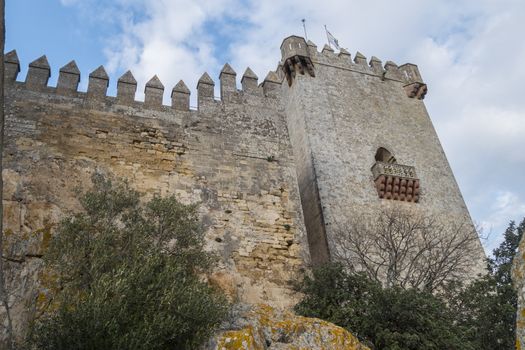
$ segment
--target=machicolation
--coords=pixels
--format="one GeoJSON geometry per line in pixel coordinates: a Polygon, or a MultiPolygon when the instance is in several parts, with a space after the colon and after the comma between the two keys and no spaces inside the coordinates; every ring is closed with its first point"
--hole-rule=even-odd
{"type": "MultiPolygon", "coordinates": [[[[338,54],[326,44],[319,53],[315,44],[300,37],[293,36],[286,39],[281,46],[283,61],[279,63],[276,71],[270,71],[260,85],[257,76],[248,66],[241,79],[242,90],[238,90],[236,84],[236,73],[227,62],[219,74],[220,88],[220,97],[223,102],[228,101],[229,95],[239,93],[258,95],[268,97],[276,97],[275,91],[285,76],[290,86],[296,72],[303,75],[306,71],[310,76],[315,77],[315,70],[311,60],[313,58],[317,64],[326,64],[341,69],[346,69],[387,79],[403,82],[408,96],[423,99],[427,90],[416,66],[409,63],[399,66],[388,60],[383,68],[382,61],[373,55],[368,64],[365,56],[358,52],[352,62],[350,53],[342,48],[338,54]]],[[[81,74],[74,60],[59,69],[59,76],[56,88],[48,86],[48,81],[51,76],[51,68],[45,55],[30,63],[25,83],[27,89],[74,97],[95,99],[112,98],[106,94],[109,86],[109,77],[102,65],[89,74],[89,82],[86,95],[78,90],[81,74]]],[[[131,71],[127,71],[118,79],[116,102],[122,105],[140,103],[134,99],[138,84],[131,71]]],[[[155,74],[146,84],[144,91],[145,95],[144,106],[153,109],[162,107],[162,99],[165,87],[155,74]]],[[[171,107],[178,110],[188,110],[190,91],[182,79],[171,91],[172,102],[171,107]]],[[[5,55],[5,78],[7,82],[15,82],[20,71],[20,63],[15,49],[5,55]]],[[[205,72],[199,80],[197,86],[199,106],[207,99],[214,99],[213,88],[216,82],[205,72]]]]}
{"type": "MultiPolygon", "coordinates": [[[[221,257],[210,280],[225,290],[233,300],[254,304],[264,302],[276,307],[289,308],[299,299],[291,285],[309,266],[333,260],[338,248],[337,227],[344,227],[346,219],[369,215],[383,208],[395,206],[429,215],[444,216],[472,225],[471,219],[423,102],[427,89],[416,65],[407,63],[399,66],[389,60],[384,64],[375,56],[369,60],[359,52],[352,58],[347,49],[337,52],[325,45],[320,53],[315,44],[297,36],[285,38],[281,46],[282,57],[275,71],[270,71],[260,84],[256,74],[247,67],[237,87],[237,72],[226,63],[219,75],[220,101],[214,98],[215,81],[205,72],[197,83],[197,110],[190,108],[190,90],[182,80],[170,92],[171,106],[163,105],[164,85],[155,75],[144,86],[145,102],[136,101],[137,82],[129,70],[118,79],[116,97],[108,96],[109,77],[102,65],[90,73],[86,92],[78,91],[81,74],[74,60],[59,69],[57,87],[47,86],[52,70],[45,55],[31,62],[24,82],[17,81],[20,65],[16,51],[5,54],[6,138],[4,162],[4,192],[5,228],[20,236],[32,237],[16,269],[26,288],[20,291],[20,300],[33,300],[34,287],[39,284],[43,233],[52,228],[65,213],[79,209],[74,189],[89,187],[91,174],[98,172],[127,179],[132,187],[148,196],[175,194],[185,203],[198,203],[207,239],[207,248],[221,257]]],[[[21,303],[12,309],[19,323],[25,321],[25,304],[21,303]]],[[[479,243],[479,261],[473,261],[473,269],[483,263],[484,253],[479,243]]]]}

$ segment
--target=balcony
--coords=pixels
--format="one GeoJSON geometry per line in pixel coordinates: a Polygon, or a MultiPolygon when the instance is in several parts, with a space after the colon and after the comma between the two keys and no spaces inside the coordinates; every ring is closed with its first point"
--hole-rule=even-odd
{"type": "Polygon", "coordinates": [[[420,185],[419,180],[416,175],[415,168],[412,166],[403,165],[394,163],[379,162],[378,160],[371,169],[372,171],[376,188],[379,198],[417,203],[419,201],[420,185]]]}

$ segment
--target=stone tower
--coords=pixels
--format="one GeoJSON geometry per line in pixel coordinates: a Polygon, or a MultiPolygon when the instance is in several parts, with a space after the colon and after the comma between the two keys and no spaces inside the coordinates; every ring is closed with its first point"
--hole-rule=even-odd
{"type": "MultiPolygon", "coordinates": [[[[285,38],[281,46],[282,59],[276,71],[270,71],[261,82],[249,67],[240,78],[229,64],[224,65],[217,82],[220,98],[215,96],[215,80],[205,72],[196,85],[197,106],[190,107],[190,89],[182,80],[168,92],[158,76],[153,76],[144,86],[144,102],[134,99],[139,84],[129,70],[116,81],[116,96],[108,95],[109,77],[102,65],[87,75],[87,91],[79,91],[80,71],[73,60],[59,69],[56,87],[48,84],[53,70],[45,55],[30,63],[25,78],[19,78],[20,64],[15,50],[4,55],[6,134],[4,149],[4,228],[13,240],[16,254],[8,263],[18,295],[12,307],[15,325],[24,325],[31,311],[26,301],[46,300],[41,288],[40,273],[47,244],[59,220],[72,211],[81,210],[76,190],[89,190],[91,175],[98,173],[113,178],[123,178],[146,199],[156,196],[176,195],[181,202],[198,204],[208,249],[219,257],[209,280],[224,290],[231,299],[254,305],[264,303],[281,308],[291,308],[301,298],[292,287],[310,266],[331,260],[339,247],[337,225],[385,207],[401,207],[432,216],[442,216],[472,225],[468,212],[422,100],[427,90],[416,65],[406,64],[401,66],[372,57],[369,62],[358,52],[354,59],[343,48],[337,54],[327,45],[319,52],[314,44],[296,36],[285,38]],[[171,106],[162,104],[170,92],[171,106]]],[[[484,256],[481,245],[475,241],[480,264],[484,256]]]]}
{"type": "MultiPolygon", "coordinates": [[[[331,252],[337,248],[337,224],[344,224],[347,219],[389,206],[397,206],[431,216],[438,215],[472,224],[465,204],[423,102],[427,88],[414,64],[397,65],[389,60],[384,66],[378,58],[372,57],[369,62],[359,51],[352,62],[349,52],[343,49],[337,54],[327,45],[319,52],[314,44],[296,36],[285,38],[281,46],[283,83],[282,98],[287,118],[288,129],[296,163],[298,181],[311,255],[312,263],[321,263],[331,259],[331,252]]],[[[480,261],[484,256],[483,249],[477,239],[480,261]]]]}

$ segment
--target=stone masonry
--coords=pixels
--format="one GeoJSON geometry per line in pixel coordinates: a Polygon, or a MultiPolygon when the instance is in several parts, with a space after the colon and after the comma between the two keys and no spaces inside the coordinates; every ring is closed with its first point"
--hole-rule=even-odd
{"type": "MultiPolygon", "coordinates": [[[[314,44],[296,36],[285,38],[281,47],[284,62],[289,68],[281,70],[290,76],[289,83],[282,83],[282,97],[297,168],[297,174],[312,262],[323,262],[330,259],[337,247],[337,230],[346,225],[346,219],[364,216],[390,206],[396,206],[430,216],[445,217],[449,220],[463,222],[472,227],[472,221],[423,102],[427,89],[416,66],[412,64],[397,65],[389,60],[384,66],[378,58],[372,57],[368,64],[366,59],[359,51],[352,62],[349,52],[343,49],[337,54],[327,45],[319,52],[314,44]],[[314,67],[314,75],[297,63],[290,68],[293,57],[300,57],[314,67]],[[389,153],[389,159],[377,159],[376,155],[381,148],[389,153]]],[[[480,242],[476,240],[479,260],[473,262],[474,270],[483,269],[484,252],[480,242]]]]}
{"type": "MultiPolygon", "coordinates": [[[[205,72],[197,84],[198,110],[189,109],[190,89],[181,81],[171,91],[172,106],[161,105],[165,87],[156,75],[145,85],[145,102],[135,101],[137,82],[129,71],[117,80],[117,97],[106,96],[109,79],[102,65],[90,74],[87,92],[78,91],[80,72],[73,60],[59,70],[57,88],[46,85],[52,72],[45,55],[31,63],[24,82],[16,80],[20,67],[15,50],[5,55],[6,113],[6,143],[4,153],[4,225],[10,236],[25,238],[29,242],[15,252],[16,258],[10,263],[21,286],[14,312],[20,325],[27,315],[27,301],[39,301],[37,290],[42,253],[55,225],[63,215],[79,209],[74,189],[87,189],[94,171],[125,179],[145,196],[176,194],[184,203],[199,203],[207,238],[207,249],[218,253],[221,259],[210,279],[226,291],[231,299],[250,304],[265,303],[278,308],[289,308],[299,300],[290,283],[298,279],[311,264],[329,261],[335,245],[333,225],[351,216],[389,205],[409,206],[429,214],[444,214],[471,223],[470,217],[422,100],[427,89],[415,64],[399,65],[389,61],[384,65],[374,56],[368,64],[360,52],[353,60],[344,48],[337,54],[327,46],[320,53],[314,44],[296,36],[284,39],[281,47],[282,59],[276,71],[269,73],[260,85],[254,71],[247,68],[241,79],[242,90],[238,90],[236,72],[226,63],[220,74],[220,101],[214,97],[214,80],[205,72]],[[373,157],[380,147],[387,149],[398,163],[385,163],[373,157]]],[[[480,261],[485,256],[479,244],[480,261]]]]}

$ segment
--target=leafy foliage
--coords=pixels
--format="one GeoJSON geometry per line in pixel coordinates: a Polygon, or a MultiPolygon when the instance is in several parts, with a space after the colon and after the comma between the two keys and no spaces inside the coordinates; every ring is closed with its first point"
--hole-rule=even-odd
{"type": "Polygon", "coordinates": [[[504,240],[498,248],[494,249],[493,254],[493,258],[489,259],[489,270],[499,285],[509,285],[511,281],[511,274],[512,262],[522,236],[525,231],[525,217],[518,226],[514,221],[511,221],[504,234],[504,240]]]}
{"type": "Polygon", "coordinates": [[[301,289],[305,296],[304,300],[296,306],[296,311],[306,316],[322,318],[346,328],[367,344],[373,348],[394,350],[409,349],[474,349],[461,341],[461,331],[454,324],[452,315],[444,302],[427,292],[422,292],[415,289],[405,289],[398,287],[384,288],[377,282],[369,279],[365,275],[348,272],[340,265],[328,265],[314,270],[313,277],[305,278],[301,289]]]}
{"type": "Polygon", "coordinates": [[[525,218],[518,226],[512,221],[504,234],[504,241],[493,251],[493,258],[488,259],[488,273],[465,287],[459,280],[453,281],[444,288],[439,295],[416,289],[405,289],[399,286],[383,288],[379,282],[359,273],[352,272],[341,265],[333,264],[315,269],[311,277],[306,277],[299,288],[305,296],[302,302],[296,306],[296,311],[302,315],[322,318],[346,328],[375,349],[386,349],[390,350],[405,349],[514,349],[517,299],[511,284],[511,272],[512,261],[522,235],[525,231],[525,218]]]}
{"type": "Polygon", "coordinates": [[[504,240],[499,247],[493,250],[493,258],[488,258],[488,274],[482,278],[463,289],[453,288],[449,290],[459,290],[457,295],[450,297],[451,304],[458,316],[458,324],[469,331],[467,336],[476,347],[482,349],[515,349],[515,331],[517,304],[517,296],[512,286],[511,275],[512,261],[522,236],[525,231],[525,218],[520,224],[510,223],[504,234],[504,240]]]}
{"type": "Polygon", "coordinates": [[[361,339],[369,338],[368,332],[373,326],[371,318],[375,301],[381,287],[379,283],[369,280],[364,274],[348,274],[340,264],[328,264],[312,270],[312,277],[306,276],[300,287],[300,291],[304,294],[304,298],[295,308],[299,314],[309,317],[316,317],[324,319],[346,328],[361,339]]]}
{"type": "Polygon", "coordinates": [[[100,176],[94,176],[94,189],[82,197],[83,212],[62,220],[45,257],[47,266],[52,272],[59,287],[49,308],[43,317],[35,322],[30,341],[39,349],[192,349],[205,340],[226,314],[227,304],[223,296],[209,287],[200,277],[211,265],[214,258],[203,250],[204,238],[199,224],[195,206],[185,206],[178,202],[175,197],[155,198],[145,205],[140,204],[138,193],[130,189],[125,182],[115,184],[100,176]]]}

